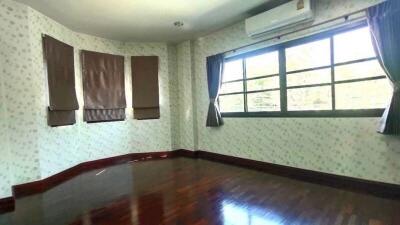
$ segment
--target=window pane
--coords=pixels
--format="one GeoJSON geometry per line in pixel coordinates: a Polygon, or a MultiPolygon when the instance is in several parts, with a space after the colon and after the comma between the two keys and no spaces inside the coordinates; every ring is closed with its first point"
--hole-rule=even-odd
{"type": "Polygon", "coordinates": [[[305,72],[290,74],[287,75],[287,85],[288,87],[292,86],[307,85],[325,83],[331,83],[331,69],[329,68],[327,69],[323,69],[305,72]]]}
{"type": "Polygon", "coordinates": [[[243,68],[242,59],[238,59],[240,60],[236,60],[225,62],[224,65],[223,78],[223,82],[240,79],[243,79],[243,68]]]}
{"type": "Polygon", "coordinates": [[[263,78],[264,79],[248,80],[247,83],[247,89],[248,91],[263,90],[268,89],[279,88],[279,76],[273,76],[275,77],[263,78]]]}
{"type": "Polygon", "coordinates": [[[278,51],[273,51],[275,52],[271,52],[251,57],[247,58],[246,61],[246,74],[247,78],[269,75],[278,74],[279,72],[279,60],[278,51]]]}
{"type": "Polygon", "coordinates": [[[335,80],[337,81],[354,79],[371,77],[385,75],[385,73],[379,63],[378,60],[371,60],[373,61],[369,61],[351,64],[340,66],[335,67],[335,80]]]}
{"type": "Polygon", "coordinates": [[[244,105],[243,94],[237,94],[233,95],[229,95],[221,96],[219,97],[219,101],[221,112],[243,112],[244,110],[244,105]]]}
{"type": "Polygon", "coordinates": [[[265,111],[280,111],[280,91],[270,91],[266,92],[252,93],[247,95],[248,107],[248,111],[250,112],[265,111]]]}
{"type": "Polygon", "coordinates": [[[387,79],[381,79],[377,80],[357,82],[339,84],[335,85],[335,91],[336,109],[364,109],[385,108],[389,102],[392,94],[392,88],[389,83],[387,79]]]}
{"type": "Polygon", "coordinates": [[[363,28],[347,32],[340,34],[334,36],[334,47],[335,63],[344,62],[354,60],[371,57],[375,57],[375,53],[373,47],[368,27],[363,28]]]}
{"type": "Polygon", "coordinates": [[[242,92],[243,92],[243,81],[239,81],[237,82],[223,83],[221,87],[221,94],[225,93],[242,92]]]}
{"type": "Polygon", "coordinates": [[[325,86],[306,88],[288,89],[287,91],[288,99],[287,97],[288,106],[288,110],[292,111],[307,110],[331,110],[332,108],[331,86],[327,85],[329,86],[325,86]]]}
{"type": "Polygon", "coordinates": [[[289,48],[286,49],[286,69],[288,72],[291,71],[304,69],[317,67],[330,65],[330,39],[325,39],[317,41],[289,48]]]}

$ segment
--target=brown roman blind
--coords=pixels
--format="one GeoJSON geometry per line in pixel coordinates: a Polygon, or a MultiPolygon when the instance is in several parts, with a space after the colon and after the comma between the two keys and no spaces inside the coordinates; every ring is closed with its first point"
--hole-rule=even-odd
{"type": "Polygon", "coordinates": [[[158,56],[131,56],[132,78],[132,101],[133,99],[134,117],[136,119],[156,119],[160,118],[159,97],[158,74],[158,56]]]}
{"type": "Polygon", "coordinates": [[[83,83],[84,103],[84,120],[88,122],[119,121],[125,119],[125,110],[126,106],[124,72],[124,57],[120,56],[83,50],[81,53],[81,59],[83,83]]]}
{"type": "Polygon", "coordinates": [[[43,35],[42,39],[43,45],[43,50],[45,69],[48,79],[49,98],[48,117],[48,126],[61,126],[74,124],[76,122],[75,117],[75,110],[79,109],[75,89],[74,66],[74,56],[73,47],[57,40],[47,35],[43,35]]]}

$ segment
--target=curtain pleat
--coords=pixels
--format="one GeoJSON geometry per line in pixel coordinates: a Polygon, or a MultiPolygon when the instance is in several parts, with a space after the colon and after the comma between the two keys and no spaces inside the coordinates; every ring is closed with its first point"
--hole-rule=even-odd
{"type": "Polygon", "coordinates": [[[207,57],[207,73],[208,89],[210,102],[209,104],[206,125],[208,127],[218,127],[223,125],[223,120],[219,108],[217,101],[222,81],[223,66],[224,60],[224,54],[219,54],[217,55],[207,57]]]}
{"type": "Polygon", "coordinates": [[[72,125],[76,123],[75,114],[75,110],[51,110],[50,107],[48,107],[47,116],[48,125],[53,127],[60,126],[72,125]]]}
{"type": "Polygon", "coordinates": [[[86,109],[84,113],[84,120],[88,122],[97,122],[116,121],[120,121],[125,119],[125,109],[123,108],[121,109],[86,109]]]}
{"type": "Polygon", "coordinates": [[[368,9],[367,14],[368,22],[375,50],[381,64],[392,84],[394,90],[392,98],[382,117],[379,125],[378,132],[385,134],[400,135],[400,56],[400,1],[396,0],[388,0],[384,2],[368,9]]]}

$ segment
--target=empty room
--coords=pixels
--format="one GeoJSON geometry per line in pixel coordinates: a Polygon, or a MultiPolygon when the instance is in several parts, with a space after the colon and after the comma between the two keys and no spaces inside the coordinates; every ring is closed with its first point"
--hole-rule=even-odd
{"type": "Polygon", "coordinates": [[[400,225],[400,0],[150,0],[0,0],[0,225],[400,225]]]}

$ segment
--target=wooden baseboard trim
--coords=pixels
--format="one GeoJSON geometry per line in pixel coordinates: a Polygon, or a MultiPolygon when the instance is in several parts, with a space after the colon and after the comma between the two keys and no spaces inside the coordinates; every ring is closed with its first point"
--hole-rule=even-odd
{"type": "Polygon", "coordinates": [[[12,197],[6,197],[8,198],[4,198],[0,199],[0,214],[3,213],[10,212],[14,210],[15,208],[15,199],[12,197]]]}
{"type": "Polygon", "coordinates": [[[192,158],[198,158],[197,153],[198,155],[198,151],[195,151],[183,149],[178,149],[180,150],[175,150],[174,153],[175,156],[183,157],[192,158]]]}
{"type": "Polygon", "coordinates": [[[196,155],[198,158],[234,165],[262,171],[272,174],[308,182],[347,190],[360,193],[370,194],[379,197],[394,199],[400,199],[400,185],[374,181],[338,175],[315,171],[280,165],[259,161],[225,155],[204,151],[196,151],[196,155]]]}
{"type": "Polygon", "coordinates": [[[12,186],[12,190],[13,196],[1,199],[0,200],[0,213],[11,212],[15,207],[14,205],[15,199],[27,196],[44,192],[82,173],[101,168],[133,161],[145,161],[150,160],[163,159],[191,154],[190,151],[178,150],[173,151],[156,152],[142,153],[134,153],[118,156],[85,162],[79,164],[61,172],[44,179],[27,183],[12,186]]]}
{"type": "Polygon", "coordinates": [[[203,159],[263,171],[272,174],[291,178],[299,180],[348,190],[361,193],[371,194],[380,197],[394,199],[400,199],[400,185],[373,181],[331,174],[286,166],[248,159],[204,151],[193,151],[182,149],[178,150],[161,152],[135,153],[86,162],[82,163],[42,180],[16,185],[11,188],[14,196],[0,199],[0,213],[13,211],[15,207],[15,199],[35,194],[41,193],[70,179],[82,173],[110,166],[135,161],[142,161],[162,159],[177,157],[183,157],[203,159]]]}
{"type": "Polygon", "coordinates": [[[61,172],[44,179],[37,181],[16,185],[12,187],[12,193],[15,198],[19,198],[34,194],[40,193],[45,191],[82,173],[101,168],[124,163],[134,161],[142,161],[160,159],[169,158],[177,156],[179,153],[175,151],[168,151],[164,152],[135,153],[112,157],[96,160],[84,162],[77,165],[61,172]]]}

